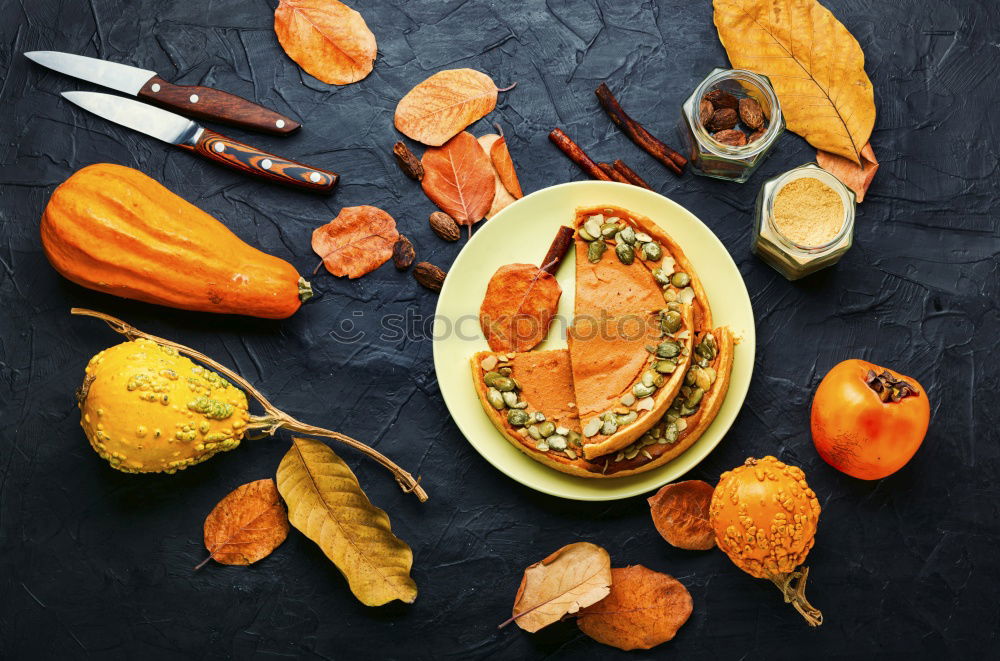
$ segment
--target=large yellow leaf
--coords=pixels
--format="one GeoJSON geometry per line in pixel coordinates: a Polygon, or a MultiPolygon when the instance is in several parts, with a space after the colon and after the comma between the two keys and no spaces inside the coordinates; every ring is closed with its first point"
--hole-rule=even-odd
{"type": "Polygon", "coordinates": [[[779,98],[788,129],[801,135],[816,148],[840,155],[860,164],[860,152],[870,137],[875,119],[875,110],[872,85],[864,70],[864,55],[856,39],[828,10],[814,0],[714,0],[714,22],[733,67],[763,73],[769,77],[779,98]]]}
{"type": "Polygon", "coordinates": [[[498,90],[493,80],[485,74],[471,69],[453,69],[436,73],[414,87],[398,103],[394,117],[395,127],[410,138],[431,146],[440,146],[467,127],[493,110],[497,102],[498,90]]]}
{"type": "Polygon", "coordinates": [[[377,51],[376,40],[361,14],[337,0],[280,0],[274,16],[274,28],[280,44],[287,54],[306,71],[323,82],[341,85],[355,82],[364,78],[372,71],[377,51]]]}
{"type": "Polygon", "coordinates": [[[389,519],[385,512],[371,504],[350,468],[326,444],[313,439],[293,438],[293,445],[281,462],[277,471],[277,487],[287,505],[290,523],[318,545],[346,578],[353,593],[366,606],[379,606],[396,599],[409,603],[415,600],[418,589],[409,574],[412,563],[412,552],[408,545],[392,534],[389,519]]]}

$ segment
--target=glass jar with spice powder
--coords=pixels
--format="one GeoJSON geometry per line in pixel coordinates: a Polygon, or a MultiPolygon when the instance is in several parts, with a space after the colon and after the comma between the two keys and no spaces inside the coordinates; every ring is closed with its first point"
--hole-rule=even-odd
{"type": "Polygon", "coordinates": [[[855,197],[853,192],[832,175],[811,162],[764,182],[758,196],[754,231],[751,248],[753,252],[790,280],[796,280],[828,266],[835,264],[852,245],[855,209],[855,197]]]}

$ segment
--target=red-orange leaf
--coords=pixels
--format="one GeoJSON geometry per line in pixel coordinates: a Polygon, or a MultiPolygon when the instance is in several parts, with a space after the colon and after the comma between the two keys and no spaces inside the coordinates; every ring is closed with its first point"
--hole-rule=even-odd
{"type": "Polygon", "coordinates": [[[715,535],[709,520],[709,508],[714,489],[710,484],[700,480],[690,480],[666,485],[648,500],[655,526],[666,541],[676,547],[689,550],[707,550],[715,547],[715,535]]]}
{"type": "Polygon", "coordinates": [[[860,153],[862,162],[860,167],[851,160],[835,154],[821,150],[817,150],[817,164],[835,176],[855,192],[857,203],[862,202],[879,166],[870,143],[865,144],[860,153]]]}
{"type": "Polygon", "coordinates": [[[312,236],[312,249],[323,259],[323,263],[329,272],[337,276],[360,277],[379,267],[392,257],[393,247],[399,236],[394,218],[375,206],[344,207],[335,219],[315,230],[312,236]]]}
{"type": "Polygon", "coordinates": [[[376,40],[360,13],[336,0],[280,0],[274,19],[274,28],[280,44],[287,54],[306,71],[323,82],[335,84],[347,84],[363,79],[372,71],[377,51],[376,40]]]}
{"type": "Polygon", "coordinates": [[[542,341],[546,335],[556,312],[561,294],[561,289],[555,277],[531,264],[509,264],[500,267],[491,278],[480,311],[480,320],[482,329],[492,351],[513,352],[528,351],[542,341]]]}
{"type": "Polygon", "coordinates": [[[501,181],[508,192],[516,199],[523,197],[523,193],[519,182],[509,150],[506,144],[505,137],[502,136],[492,144],[490,154],[492,163],[501,181]]]}
{"type": "Polygon", "coordinates": [[[446,213],[453,217],[458,223],[470,226],[483,218],[490,208],[495,194],[493,169],[490,160],[476,139],[469,132],[461,132],[440,147],[428,148],[421,159],[425,174],[421,184],[426,195],[446,213]]]}
{"type": "Polygon", "coordinates": [[[229,565],[249,565],[266,557],[286,539],[289,528],[289,523],[285,507],[272,479],[261,479],[238,487],[219,502],[206,518],[204,525],[204,544],[210,555],[198,568],[210,559],[229,565]]]}
{"type": "Polygon", "coordinates": [[[681,626],[686,622],[693,610],[693,601],[685,586],[671,576],[638,565],[625,568],[612,568],[611,593],[602,600],[581,610],[577,618],[578,626],[584,633],[598,642],[624,650],[648,649],[672,639],[681,626]]]}

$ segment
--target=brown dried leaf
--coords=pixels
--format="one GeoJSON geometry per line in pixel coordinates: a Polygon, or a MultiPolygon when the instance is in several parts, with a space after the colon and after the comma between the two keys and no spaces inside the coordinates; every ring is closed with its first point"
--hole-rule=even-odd
{"type": "Polygon", "coordinates": [[[410,138],[431,146],[440,146],[471,124],[492,111],[496,104],[498,90],[493,80],[485,74],[471,69],[453,69],[436,73],[414,87],[401,99],[396,109],[394,119],[395,127],[410,138]]]}
{"type": "Polygon", "coordinates": [[[861,151],[862,167],[849,160],[834,154],[820,150],[817,151],[817,164],[835,176],[855,192],[857,202],[861,203],[879,167],[879,165],[869,141],[861,151]]]}
{"type": "Polygon", "coordinates": [[[872,85],[864,70],[864,55],[857,41],[832,13],[815,0],[714,0],[714,21],[733,68],[748,69],[768,76],[780,101],[787,128],[803,137],[815,147],[844,157],[860,165],[860,151],[871,135],[876,113],[872,85]]]}
{"type": "Polygon", "coordinates": [[[653,571],[640,565],[611,569],[612,584],[610,594],[599,602],[580,611],[577,617],[578,626],[587,635],[598,642],[624,650],[649,649],[673,638],[692,613],[693,602],[689,592],[681,583],[669,575],[653,571]]]}
{"type": "Polygon", "coordinates": [[[288,517],[273,479],[262,479],[239,486],[223,498],[207,516],[204,523],[204,542],[210,556],[195,569],[199,568],[211,559],[225,565],[249,565],[266,557],[286,539],[289,529],[288,517]]]}
{"type": "Polygon", "coordinates": [[[392,257],[394,245],[399,237],[394,219],[388,213],[376,207],[363,205],[343,208],[336,218],[314,230],[312,237],[312,249],[323,259],[323,263],[329,272],[337,276],[360,277],[379,267],[392,257]]]}
{"type": "Polygon", "coordinates": [[[707,550],[715,547],[715,536],[709,520],[709,507],[714,489],[710,484],[700,480],[689,480],[666,485],[648,500],[654,525],[666,541],[676,547],[689,550],[707,550]]]}
{"type": "MultiPolygon", "coordinates": [[[[494,163],[491,162],[494,176],[494,198],[490,209],[486,214],[486,218],[490,219],[501,210],[516,200],[510,193],[509,193],[501,179],[494,163]]],[[[487,155],[490,156],[492,147],[496,145],[498,141],[503,141],[502,137],[496,134],[486,134],[476,139],[487,155]]]]}
{"type": "Polygon", "coordinates": [[[515,620],[520,628],[530,632],[534,632],[604,598],[609,593],[612,576],[609,556],[606,550],[592,543],[578,542],[563,547],[526,569],[516,597],[511,620],[515,620]]]}
{"type": "Polygon", "coordinates": [[[355,82],[364,78],[372,71],[377,51],[375,36],[370,30],[361,14],[337,0],[280,0],[274,19],[274,30],[285,53],[307,72],[323,82],[340,85],[355,82]]]}
{"type": "Polygon", "coordinates": [[[500,267],[490,279],[480,311],[480,324],[491,350],[502,352],[520,352],[530,350],[544,339],[558,308],[558,303],[561,296],[561,288],[554,276],[534,265],[528,264],[509,264],[500,267]]]}
{"type": "Polygon", "coordinates": [[[469,132],[461,132],[442,146],[427,149],[422,159],[425,175],[421,183],[424,192],[435,204],[460,224],[469,226],[481,220],[490,209],[495,195],[495,185],[494,172],[489,159],[475,138],[469,132]]]}
{"type": "Polygon", "coordinates": [[[490,150],[490,156],[494,167],[497,172],[499,177],[505,188],[515,199],[520,199],[523,194],[509,150],[504,136],[500,136],[498,140],[494,141],[490,150]]]}

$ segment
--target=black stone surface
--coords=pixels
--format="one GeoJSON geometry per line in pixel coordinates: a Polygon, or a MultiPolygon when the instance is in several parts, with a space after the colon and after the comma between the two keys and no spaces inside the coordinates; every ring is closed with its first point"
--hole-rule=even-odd
{"type": "Polygon", "coordinates": [[[711,68],[726,63],[706,2],[533,0],[528,2],[354,1],[379,40],[375,71],[360,83],[334,88],[306,75],[282,53],[272,30],[273,0],[156,1],[4,0],[0,44],[0,299],[3,307],[0,358],[0,656],[7,659],[314,658],[793,659],[988,658],[997,652],[1000,519],[998,407],[1000,140],[997,127],[1000,13],[994,0],[911,1],[830,0],[826,3],[861,42],[876,92],[878,116],[872,142],[883,166],[858,214],[855,246],[837,267],[792,285],[748,253],[752,203],[762,180],[815,157],[806,142],[788,133],[758,173],[744,186],[670,175],[610,124],[592,93],[606,79],[629,110],[671,143],[680,101],[711,68]],[[38,244],[38,219],[52,189],[78,168],[101,160],[136,167],[220,219],[248,242],[311,272],[310,232],[345,206],[370,203],[391,212],[422,258],[447,268],[462,246],[437,240],[425,224],[432,205],[392,162],[394,104],[410,87],[438,69],[469,66],[491,73],[500,86],[519,82],[475,132],[501,121],[527,192],[583,176],[545,138],[558,124],[599,159],[623,158],[662,193],[691,209],[719,235],[739,265],[753,299],[759,342],[754,380],[745,406],[728,437],[689,477],[711,480],[751,455],[773,454],[804,469],[824,508],[811,564],[810,597],[826,614],[826,624],[811,631],[770,585],[741,573],[719,552],[685,552],[667,546],[652,527],[644,498],[592,505],[545,497],[510,481],[474,452],[449,419],[434,378],[430,340],[377,341],[382,314],[433,313],[436,298],[388,265],[357,281],[314,277],[319,298],[282,323],[181,312],[107,297],[72,285],[50,269],[38,244]],[[201,521],[216,502],[237,485],[271,475],[288,446],[285,438],[254,442],[179,475],[131,476],[113,471],[90,450],[79,427],[73,395],[88,357],[119,340],[99,322],[68,317],[70,305],[98,308],[198,348],[236,368],[295,416],[367,440],[422,477],[432,499],[421,506],[369,460],[342,450],[373,501],[391,513],[394,531],[413,547],[420,595],[413,606],[362,607],[318,548],[296,531],[270,558],[252,567],[195,566],[202,558],[201,521]],[[340,189],[329,199],[256,183],[73,108],[58,92],[93,87],[36,66],[20,55],[33,49],[57,49],[140,65],[178,83],[214,85],[269,105],[304,122],[298,135],[285,139],[227,130],[235,137],[342,173],[340,189]],[[618,566],[639,563],[677,576],[692,592],[696,611],[675,640],[651,652],[627,654],[596,644],[567,622],[535,635],[495,626],[508,615],[523,568],[560,546],[580,539],[602,544],[618,566]],[[807,429],[812,392],[827,369],[848,356],[870,359],[916,377],[931,393],[933,418],[925,445],[900,473],[872,484],[845,477],[818,459],[807,429]],[[345,318],[369,334],[360,344],[338,343],[334,332],[345,318]]]}

